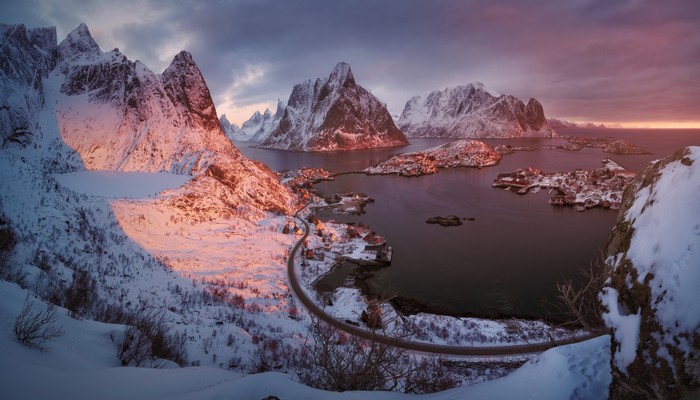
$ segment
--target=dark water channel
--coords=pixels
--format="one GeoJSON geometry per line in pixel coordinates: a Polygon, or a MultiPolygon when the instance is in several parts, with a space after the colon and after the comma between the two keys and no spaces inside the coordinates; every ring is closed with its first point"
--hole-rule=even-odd
{"type": "MultiPolygon", "coordinates": [[[[346,222],[362,222],[385,237],[395,250],[391,266],[375,271],[365,283],[373,293],[411,298],[441,312],[485,316],[513,315],[539,318],[547,316],[556,300],[555,282],[579,278],[579,270],[590,265],[606,242],[616,218],[616,211],[597,209],[580,212],[567,208],[554,207],[547,203],[549,195],[546,191],[522,196],[491,187],[495,175],[530,166],[551,172],[600,167],[602,158],[610,158],[635,171],[685,145],[700,145],[700,131],[621,130],[609,129],[602,130],[570,129],[559,133],[586,136],[613,136],[622,138],[653,151],[655,155],[615,156],[590,147],[576,152],[549,148],[564,140],[522,139],[508,141],[484,140],[490,144],[503,143],[536,146],[539,150],[518,152],[505,156],[499,165],[481,169],[466,168],[441,170],[438,174],[414,178],[355,174],[339,176],[335,181],[319,183],[316,188],[327,194],[350,191],[366,193],[376,201],[366,207],[366,214],[359,216],[338,216],[331,213],[321,214],[322,218],[346,222]],[[429,217],[451,214],[475,219],[455,228],[424,223],[429,217]]],[[[388,158],[391,154],[428,148],[448,141],[437,139],[421,139],[404,148],[324,154],[315,154],[246,148],[239,146],[246,156],[262,161],[277,171],[305,166],[322,167],[332,171],[358,170],[388,158]]],[[[342,283],[349,272],[344,268],[336,280],[342,283]]]]}

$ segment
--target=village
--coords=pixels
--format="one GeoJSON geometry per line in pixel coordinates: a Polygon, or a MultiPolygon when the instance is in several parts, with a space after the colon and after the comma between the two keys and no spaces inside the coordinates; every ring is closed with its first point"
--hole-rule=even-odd
{"type": "Polygon", "coordinates": [[[495,165],[501,160],[502,155],[492,147],[482,142],[474,140],[457,140],[443,145],[418,152],[408,153],[396,155],[374,167],[368,167],[363,171],[368,175],[374,175],[397,174],[401,176],[412,177],[437,173],[439,168],[473,167],[478,168],[495,165]]]}
{"type": "Polygon", "coordinates": [[[578,211],[584,211],[591,208],[598,207],[613,209],[619,209],[624,189],[635,177],[635,173],[626,169],[617,163],[609,159],[603,159],[603,167],[595,169],[577,169],[572,172],[545,173],[538,169],[530,167],[518,170],[512,173],[498,175],[494,181],[492,186],[514,191],[518,194],[524,195],[533,190],[547,189],[551,192],[556,190],[557,194],[549,199],[549,203],[556,206],[572,206],[578,211]]]}

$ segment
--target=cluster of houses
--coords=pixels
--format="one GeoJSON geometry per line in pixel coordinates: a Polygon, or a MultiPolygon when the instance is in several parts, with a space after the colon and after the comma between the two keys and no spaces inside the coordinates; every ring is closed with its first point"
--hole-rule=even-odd
{"type": "Polygon", "coordinates": [[[364,243],[364,248],[362,252],[369,255],[374,256],[376,261],[384,263],[390,264],[393,252],[393,248],[387,245],[385,239],[375,233],[362,224],[355,225],[348,225],[346,233],[350,239],[361,238],[364,243]]]}
{"type": "Polygon", "coordinates": [[[635,173],[628,170],[611,160],[607,159],[603,161],[603,167],[595,169],[577,169],[572,172],[564,173],[544,173],[538,169],[530,167],[507,174],[499,174],[491,185],[509,190],[514,190],[519,194],[527,194],[531,189],[538,188],[556,190],[557,194],[549,200],[550,204],[560,206],[573,206],[578,212],[595,207],[618,209],[622,200],[622,194],[625,188],[634,178],[635,173]]]}
{"type": "MultiPolygon", "coordinates": [[[[321,246],[312,249],[311,241],[307,238],[301,249],[301,253],[306,259],[311,260],[324,261],[326,253],[331,251],[332,244],[336,242],[340,239],[361,239],[364,244],[364,248],[361,253],[373,256],[376,261],[388,264],[390,265],[393,251],[392,247],[387,245],[386,240],[362,224],[350,225],[347,226],[344,237],[338,238],[335,231],[330,229],[326,229],[322,221],[311,215],[307,221],[315,227],[314,233],[321,239],[321,246]]],[[[282,234],[293,234],[299,236],[303,235],[303,229],[298,226],[294,220],[290,218],[282,228],[282,234]]]]}

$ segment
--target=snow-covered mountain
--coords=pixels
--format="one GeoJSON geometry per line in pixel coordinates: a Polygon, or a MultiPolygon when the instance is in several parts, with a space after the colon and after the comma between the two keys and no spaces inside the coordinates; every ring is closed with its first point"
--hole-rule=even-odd
{"type": "Polygon", "coordinates": [[[292,196],[269,169],[242,156],[222,132],[208,88],[191,55],[184,51],[175,56],[170,66],[159,76],[138,61],[131,61],[117,50],[102,52],[91,36],[87,26],[82,24],[57,46],[54,29],[27,29],[22,26],[2,26],[2,54],[13,60],[11,64],[3,64],[0,120],[4,144],[20,143],[26,146],[31,142],[38,147],[36,163],[51,164],[52,171],[76,169],[157,172],[162,171],[196,176],[189,186],[191,198],[203,197],[211,193],[219,193],[217,214],[225,215],[242,205],[260,211],[270,210],[289,212],[292,196]]]}
{"type": "Polygon", "coordinates": [[[553,118],[547,118],[547,122],[551,128],[555,129],[578,128],[607,128],[606,124],[597,124],[590,122],[575,122],[553,118]]]}
{"type": "Polygon", "coordinates": [[[354,77],[348,64],[341,62],[333,69],[328,78],[307,81],[294,87],[278,127],[261,143],[260,147],[288,150],[315,151],[324,151],[347,150],[399,146],[408,144],[404,135],[395,125],[384,104],[362,87],[356,84],[354,77]]]}
{"type": "Polygon", "coordinates": [[[409,137],[493,138],[540,137],[552,137],[556,134],[546,121],[542,105],[532,97],[527,104],[511,95],[502,95],[485,87],[482,83],[477,82],[470,84],[432,92],[426,96],[415,96],[407,102],[399,119],[398,126],[409,137]]]}
{"type": "Polygon", "coordinates": [[[698,288],[700,284],[700,209],[700,147],[688,147],[652,164],[642,171],[627,188],[608,249],[608,261],[614,270],[600,298],[608,310],[603,316],[607,326],[613,331],[611,362],[613,378],[610,398],[696,398],[700,392],[700,305],[698,301],[698,288]]]}
{"type": "Polygon", "coordinates": [[[250,119],[243,124],[241,130],[246,140],[255,143],[260,143],[266,140],[273,130],[277,129],[286,109],[286,104],[283,100],[278,100],[277,107],[274,116],[268,108],[262,115],[256,111],[250,119]]]}
{"type": "Polygon", "coordinates": [[[225,114],[222,114],[219,119],[219,123],[225,135],[231,140],[238,140],[240,128],[237,124],[230,122],[225,114]]]}

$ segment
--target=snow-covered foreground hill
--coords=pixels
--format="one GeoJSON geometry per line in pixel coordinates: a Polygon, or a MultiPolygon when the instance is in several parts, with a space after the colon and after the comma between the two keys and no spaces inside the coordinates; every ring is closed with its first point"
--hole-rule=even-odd
{"type": "MultiPolygon", "coordinates": [[[[58,323],[66,333],[49,344],[50,348],[44,351],[24,346],[15,341],[12,331],[13,320],[20,310],[28,292],[13,283],[0,282],[0,349],[0,382],[4,398],[16,400],[31,399],[162,399],[261,399],[271,395],[287,399],[407,399],[415,396],[384,392],[353,392],[335,393],[313,389],[292,381],[290,375],[278,373],[247,375],[211,367],[166,368],[160,369],[121,367],[113,355],[116,345],[111,338],[121,336],[122,326],[70,318],[63,309],[58,309],[58,323]]],[[[609,336],[604,336],[586,342],[552,349],[535,358],[507,377],[475,385],[422,396],[422,398],[439,400],[472,398],[485,399],[598,399],[606,397],[610,378],[609,355],[609,336]]],[[[39,307],[40,301],[29,297],[39,307]]]]}

